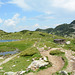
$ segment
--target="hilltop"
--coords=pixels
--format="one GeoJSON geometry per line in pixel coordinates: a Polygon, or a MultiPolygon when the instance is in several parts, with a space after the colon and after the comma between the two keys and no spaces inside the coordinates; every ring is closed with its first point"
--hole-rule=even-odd
{"type": "Polygon", "coordinates": [[[61,36],[70,37],[75,37],[75,20],[73,21],[69,24],[66,23],[64,24],[59,25],[54,28],[43,29],[39,29],[39,28],[35,30],[38,31],[45,32],[57,35],[61,36]]]}

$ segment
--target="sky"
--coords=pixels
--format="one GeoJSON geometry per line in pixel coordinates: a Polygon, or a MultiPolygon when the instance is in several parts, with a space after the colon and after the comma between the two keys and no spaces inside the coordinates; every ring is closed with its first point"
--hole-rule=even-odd
{"type": "Polygon", "coordinates": [[[3,30],[7,32],[15,32],[23,30],[32,30],[32,31],[38,28],[46,29],[47,28],[54,28],[59,25],[64,23],[68,23],[68,24],[72,22],[74,19],[75,21],[75,0],[0,0],[0,30],[3,30]]]}

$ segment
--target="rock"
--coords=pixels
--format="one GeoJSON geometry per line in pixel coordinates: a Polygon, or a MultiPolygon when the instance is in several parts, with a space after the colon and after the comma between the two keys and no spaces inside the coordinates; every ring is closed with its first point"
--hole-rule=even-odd
{"type": "Polygon", "coordinates": [[[20,56],[17,56],[18,59],[20,56]]]}
{"type": "Polygon", "coordinates": [[[44,48],[47,48],[46,44],[45,46],[44,44],[44,48]]]}
{"type": "Polygon", "coordinates": [[[65,71],[60,71],[59,73],[63,75],[67,75],[69,74],[65,71]]]}
{"type": "Polygon", "coordinates": [[[5,72],[4,75],[14,75],[14,72],[5,72]]]}
{"type": "Polygon", "coordinates": [[[72,60],[70,60],[70,62],[75,62],[72,60]]]}
{"type": "Polygon", "coordinates": [[[66,44],[70,44],[72,42],[68,41],[67,40],[66,44]]]}
{"type": "Polygon", "coordinates": [[[17,66],[15,65],[11,66],[13,67],[17,66]]]}
{"type": "Polygon", "coordinates": [[[0,57],[0,59],[5,59],[2,57],[0,57]]]}
{"type": "Polygon", "coordinates": [[[50,47],[48,47],[48,50],[52,48],[50,47]]]}
{"type": "Polygon", "coordinates": [[[2,68],[4,67],[0,67],[0,70],[4,69],[2,68]]]}
{"type": "Polygon", "coordinates": [[[32,62],[28,67],[28,69],[34,70],[34,72],[37,68],[41,68],[40,67],[48,65],[50,63],[43,61],[45,60],[36,60],[32,62]]]}
{"type": "Polygon", "coordinates": [[[36,59],[32,58],[32,62],[33,61],[36,59]]]}
{"type": "Polygon", "coordinates": [[[43,60],[43,58],[39,58],[39,60],[43,60]]]}
{"type": "Polygon", "coordinates": [[[43,60],[46,61],[47,61],[47,57],[43,57],[43,60]]]}
{"type": "Polygon", "coordinates": [[[29,61],[31,60],[26,60],[29,61]]]}
{"type": "Polygon", "coordinates": [[[21,71],[20,74],[21,75],[25,73],[27,71],[21,71]]]}

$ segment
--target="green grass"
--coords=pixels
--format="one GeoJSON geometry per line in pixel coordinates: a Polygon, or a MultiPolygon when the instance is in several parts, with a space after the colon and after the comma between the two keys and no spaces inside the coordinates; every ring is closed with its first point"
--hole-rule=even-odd
{"type": "Polygon", "coordinates": [[[11,60],[5,64],[2,65],[4,71],[8,72],[9,71],[13,71],[14,72],[24,70],[26,70],[27,66],[28,67],[32,60],[32,57],[21,57],[17,58],[17,56],[15,59],[11,60]],[[14,65],[17,65],[15,67],[11,67],[14,65]],[[26,61],[29,60],[31,61],[26,61]]]}
{"type": "Polygon", "coordinates": [[[60,70],[63,70],[67,68],[68,64],[68,59],[63,55],[62,54],[62,58],[65,63],[64,64],[63,68],[60,70]]]}
{"type": "MultiPolygon", "coordinates": [[[[63,75],[65,74],[61,74],[58,72],[55,73],[51,75],[63,75]]],[[[70,72],[68,72],[68,75],[72,75],[72,73],[70,72]]]]}
{"type": "MultiPolygon", "coordinates": [[[[7,33],[0,35],[0,39],[6,39],[4,40],[9,39],[18,39],[21,41],[9,42],[0,43],[0,52],[11,51],[13,51],[17,49],[22,52],[21,53],[21,54],[20,58],[17,58],[17,57],[10,61],[5,64],[2,65],[2,67],[3,67],[5,71],[18,71],[23,69],[24,71],[32,61],[32,57],[33,58],[37,57],[38,60],[41,56],[38,50],[34,48],[31,49],[31,48],[35,42],[37,42],[36,46],[42,48],[40,47],[44,47],[46,44],[47,47],[56,48],[60,47],[60,44],[54,43],[53,40],[56,39],[66,39],[66,41],[71,41],[71,44],[69,45],[64,44],[64,47],[63,48],[68,50],[72,50],[75,51],[74,47],[75,49],[75,40],[73,39],[66,38],[54,35],[53,35],[46,33],[39,32],[35,31],[36,32],[32,31],[26,31],[22,32],[18,32],[12,33],[7,33]],[[12,67],[12,65],[17,65],[14,67],[12,67]],[[31,60],[29,62],[26,60],[31,60]]],[[[64,52],[60,52],[57,50],[58,51],[54,51],[50,54],[55,55],[59,55],[60,56],[61,55],[65,63],[64,67],[62,68],[65,69],[68,64],[66,57],[64,56],[64,52]]]]}
{"type": "Polygon", "coordinates": [[[72,55],[75,56],[75,54],[72,55]]]}
{"type": "Polygon", "coordinates": [[[29,47],[31,47],[33,45],[34,41],[30,41],[29,39],[29,41],[25,40],[23,41],[21,41],[9,42],[0,43],[0,52],[11,51],[13,51],[17,49],[20,51],[22,51],[28,48],[29,47]]]}
{"type": "Polygon", "coordinates": [[[39,53],[39,52],[36,47],[31,47],[29,48],[28,48],[20,53],[20,56],[33,56],[35,54],[39,53]]]}
{"type": "Polygon", "coordinates": [[[61,55],[66,53],[58,50],[52,50],[54,51],[50,51],[50,55],[61,55]]]}
{"type": "Polygon", "coordinates": [[[18,56],[6,63],[2,65],[4,71],[8,72],[9,71],[13,71],[14,72],[23,70],[27,70],[25,69],[31,64],[32,60],[32,58],[35,58],[36,56],[36,59],[39,59],[41,56],[39,52],[36,48],[31,48],[33,47],[29,48],[26,50],[21,52],[21,54],[20,54],[18,58],[18,56]],[[15,67],[11,67],[14,65],[17,65],[15,67]],[[35,54],[35,52],[36,52],[36,53],[35,54]],[[24,54],[23,55],[23,53],[24,53],[24,54]],[[28,60],[30,61],[27,61],[28,60]]]}

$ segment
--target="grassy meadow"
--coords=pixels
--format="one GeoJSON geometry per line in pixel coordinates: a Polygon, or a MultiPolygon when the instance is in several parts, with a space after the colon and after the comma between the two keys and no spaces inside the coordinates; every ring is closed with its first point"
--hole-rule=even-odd
{"type": "MultiPolygon", "coordinates": [[[[6,63],[0,66],[4,68],[2,69],[7,72],[10,71],[16,72],[17,71],[26,70],[26,69],[31,62],[32,62],[32,58],[38,57],[37,58],[38,60],[41,56],[40,53],[37,49],[33,47],[34,43],[36,43],[36,47],[40,47],[39,48],[46,46],[45,45],[48,47],[55,48],[59,48],[63,47],[62,48],[75,51],[75,39],[64,38],[64,37],[54,35],[46,33],[35,31],[20,31],[22,32],[8,33],[0,35],[0,40],[9,40],[7,39],[11,40],[10,39],[18,40],[20,41],[6,42],[0,42],[0,52],[13,51],[17,49],[19,50],[20,54],[21,55],[19,55],[13,59],[6,63]],[[66,41],[71,41],[71,44],[69,45],[64,44],[64,46],[56,43],[55,44],[53,40],[55,39],[66,39],[66,41]],[[15,67],[12,66],[15,65],[15,67]]],[[[60,53],[60,56],[62,52],[58,52],[58,51],[55,53],[60,53]]],[[[66,60],[65,56],[64,58],[63,56],[64,60],[66,60]]]]}

